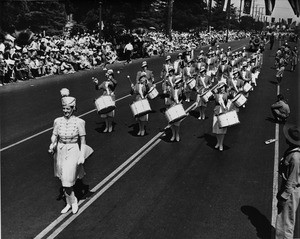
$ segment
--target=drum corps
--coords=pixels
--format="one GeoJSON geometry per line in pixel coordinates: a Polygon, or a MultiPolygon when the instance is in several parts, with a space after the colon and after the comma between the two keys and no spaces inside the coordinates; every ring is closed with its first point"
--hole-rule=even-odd
{"type": "MultiPolygon", "coordinates": [[[[130,83],[130,90],[132,97],[132,101],[130,107],[133,117],[138,123],[138,129],[137,136],[145,136],[151,110],[151,101],[155,99],[163,99],[163,103],[165,107],[164,114],[172,133],[170,141],[180,141],[179,128],[183,119],[189,115],[184,105],[190,102],[194,102],[191,108],[199,110],[199,120],[206,120],[207,111],[208,104],[214,104],[212,124],[212,133],[216,135],[217,141],[215,148],[223,152],[223,144],[228,128],[239,123],[238,114],[241,109],[245,107],[250,93],[257,85],[259,75],[262,62],[262,56],[259,50],[256,53],[250,54],[246,52],[245,48],[241,51],[233,51],[230,46],[225,50],[217,44],[216,49],[211,46],[206,54],[202,49],[197,57],[189,47],[184,53],[179,53],[173,63],[170,55],[166,56],[162,69],[160,73],[162,88],[160,93],[156,87],[153,71],[149,70],[147,61],[143,61],[141,65],[141,69],[137,72],[134,83],[130,81],[130,76],[128,76],[130,83]]],[[[102,90],[101,96],[95,100],[95,106],[99,115],[105,119],[105,128],[103,132],[112,132],[113,128],[112,124],[115,113],[115,91],[117,84],[113,70],[109,69],[106,73],[106,78],[101,84],[97,78],[93,78],[96,90],[102,90]]]]}

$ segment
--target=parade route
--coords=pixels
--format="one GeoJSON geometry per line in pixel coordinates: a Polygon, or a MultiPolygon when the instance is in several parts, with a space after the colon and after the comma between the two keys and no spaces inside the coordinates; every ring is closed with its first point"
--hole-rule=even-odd
{"type": "MultiPolygon", "coordinates": [[[[170,142],[170,130],[163,112],[164,105],[160,96],[150,102],[153,112],[149,114],[146,137],[136,137],[137,125],[131,114],[129,106],[132,101],[126,76],[130,75],[133,79],[140,66],[142,59],[127,65],[111,66],[116,71],[121,71],[116,77],[118,81],[116,114],[113,134],[103,134],[104,125],[103,120],[96,113],[92,103],[98,94],[93,87],[91,77],[96,76],[101,80],[105,73],[99,69],[64,76],[45,78],[0,89],[1,129],[6,129],[1,133],[2,195],[2,228],[3,238],[153,238],[199,238],[203,239],[226,238],[266,238],[274,232],[276,213],[276,195],[278,188],[278,161],[286,147],[281,125],[272,123],[268,118],[271,114],[269,108],[279,92],[283,93],[289,101],[292,113],[289,122],[296,123],[299,119],[299,82],[295,80],[298,72],[285,72],[285,79],[280,86],[275,84],[275,70],[272,69],[275,50],[269,51],[267,46],[264,55],[264,63],[257,87],[251,92],[246,106],[239,114],[240,124],[230,128],[225,138],[224,152],[220,152],[214,149],[215,139],[211,132],[213,104],[208,105],[208,118],[202,121],[198,120],[198,110],[194,108],[194,96],[192,102],[183,104],[190,115],[182,121],[181,142],[170,142]],[[59,90],[66,86],[77,99],[79,105],[76,115],[86,120],[87,134],[87,143],[95,150],[94,154],[85,164],[86,175],[84,182],[90,186],[90,196],[79,201],[79,211],[74,215],[70,212],[63,215],[59,214],[65,203],[55,200],[60,184],[53,176],[53,163],[47,152],[50,141],[53,119],[61,115],[59,90]],[[264,141],[275,137],[274,144],[266,145],[264,141]]],[[[153,72],[160,92],[161,90],[159,75],[164,58],[158,57],[146,59],[153,72]]],[[[240,49],[247,44],[247,39],[230,43],[234,51],[240,49]]],[[[296,237],[300,237],[300,227],[296,227],[296,237]]],[[[172,54],[172,58],[176,59],[176,54],[172,54]]]]}

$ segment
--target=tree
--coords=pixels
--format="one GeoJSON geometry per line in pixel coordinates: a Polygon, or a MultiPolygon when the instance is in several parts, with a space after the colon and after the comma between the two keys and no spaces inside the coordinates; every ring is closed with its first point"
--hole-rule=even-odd
{"type": "Polygon", "coordinates": [[[12,33],[16,30],[24,30],[29,28],[36,33],[39,33],[45,30],[46,32],[51,31],[56,31],[61,34],[66,21],[66,14],[64,4],[59,2],[58,0],[46,1],[36,1],[20,0],[16,1],[10,0],[5,1],[1,1],[1,20],[0,27],[3,31],[7,32],[12,33]]]}
{"type": "Polygon", "coordinates": [[[255,20],[250,16],[242,16],[240,19],[240,28],[245,31],[251,31],[249,30],[254,29],[255,20]]]}
{"type": "MultiPolygon", "coordinates": [[[[215,5],[212,9],[211,24],[216,30],[223,30],[227,29],[227,12],[225,11],[223,11],[224,0],[215,0],[215,5]]],[[[232,3],[230,6],[230,17],[229,28],[231,28],[236,25],[237,17],[238,19],[236,8],[235,8],[232,3]]]]}

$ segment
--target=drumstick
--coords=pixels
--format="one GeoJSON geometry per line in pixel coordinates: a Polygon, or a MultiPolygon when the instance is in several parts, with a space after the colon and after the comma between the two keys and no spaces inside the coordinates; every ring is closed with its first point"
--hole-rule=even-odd
{"type": "Polygon", "coordinates": [[[130,77],[131,76],[127,75],[127,79],[128,79],[131,85],[132,85],[132,83],[130,79],[130,77]]]}

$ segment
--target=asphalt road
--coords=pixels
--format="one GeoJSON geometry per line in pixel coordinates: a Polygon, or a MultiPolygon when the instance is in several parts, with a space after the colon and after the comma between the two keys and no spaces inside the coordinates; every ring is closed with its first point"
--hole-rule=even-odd
{"type": "MultiPolygon", "coordinates": [[[[129,108],[132,98],[129,94],[129,83],[126,76],[130,75],[133,80],[140,67],[142,59],[125,66],[121,64],[113,66],[119,84],[116,90],[117,104],[114,132],[110,134],[102,133],[105,122],[95,113],[93,101],[99,94],[94,88],[91,77],[96,76],[101,80],[105,73],[98,69],[81,72],[72,75],[52,76],[0,88],[1,170],[1,180],[2,238],[33,238],[37,236],[53,238],[148,238],[195,238],[199,239],[228,238],[259,238],[268,239],[271,235],[274,164],[274,150],[275,144],[265,145],[263,141],[275,137],[275,124],[267,118],[271,116],[269,108],[276,98],[275,69],[272,69],[275,50],[266,49],[264,56],[264,65],[256,88],[250,95],[246,108],[242,109],[239,114],[240,124],[230,128],[225,138],[225,147],[223,153],[214,149],[216,140],[211,132],[213,103],[208,106],[208,119],[199,122],[197,110],[191,110],[189,116],[181,123],[181,141],[176,143],[170,142],[170,129],[165,129],[167,121],[163,113],[163,101],[159,96],[150,102],[152,110],[145,137],[136,137],[137,126],[129,108]],[[65,202],[56,200],[60,188],[59,180],[53,177],[53,159],[46,153],[50,143],[51,129],[54,118],[62,115],[59,90],[64,87],[69,88],[72,95],[77,98],[78,110],[75,114],[86,120],[87,142],[95,151],[85,164],[86,175],[84,182],[92,191],[80,201],[80,210],[75,216],[68,214],[61,217],[60,212],[65,202]]],[[[288,122],[299,123],[299,65],[298,72],[286,71],[280,90],[287,97],[292,113],[288,122]]],[[[157,83],[164,58],[156,57],[147,60],[149,67],[153,70],[157,83]]],[[[279,155],[285,150],[286,146],[280,124],[279,155]]],[[[230,43],[233,50],[247,44],[247,40],[230,43]]],[[[296,227],[296,237],[300,237],[300,227],[296,227]]],[[[183,105],[188,110],[194,102],[183,105]]]]}

